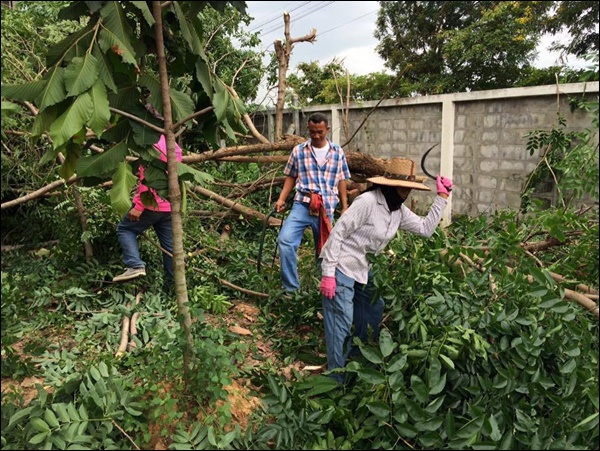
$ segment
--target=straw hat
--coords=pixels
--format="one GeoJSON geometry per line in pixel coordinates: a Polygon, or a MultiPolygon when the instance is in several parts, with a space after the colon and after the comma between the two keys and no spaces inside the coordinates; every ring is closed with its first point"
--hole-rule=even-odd
{"type": "Polygon", "coordinates": [[[399,187],[404,187],[418,190],[429,191],[432,190],[422,183],[427,179],[423,176],[416,176],[415,162],[409,159],[399,158],[392,158],[391,160],[383,161],[385,171],[382,176],[373,177],[366,179],[370,182],[375,184],[399,187]]]}

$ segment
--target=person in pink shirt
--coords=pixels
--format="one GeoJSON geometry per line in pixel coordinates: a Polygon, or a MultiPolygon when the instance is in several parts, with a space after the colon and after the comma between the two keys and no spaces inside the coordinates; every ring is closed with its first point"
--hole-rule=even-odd
{"type": "MultiPolygon", "coordinates": [[[[138,236],[152,226],[156,233],[163,251],[163,264],[167,283],[173,280],[172,254],[173,250],[173,244],[171,214],[171,205],[169,200],[161,198],[154,190],[141,183],[144,178],[144,168],[140,165],[138,175],[140,182],[136,193],[132,201],[132,207],[125,215],[117,226],[117,236],[122,249],[122,259],[126,267],[125,272],[113,278],[113,282],[125,281],[146,275],[145,263],[140,256],[137,240],[138,236]],[[145,205],[142,200],[142,193],[150,191],[154,198],[156,205],[145,205]]],[[[167,149],[165,136],[161,135],[160,139],[153,147],[160,152],[160,160],[166,162],[167,149]]],[[[181,149],[176,143],[176,153],[177,161],[181,161],[182,155],[181,149]]]]}

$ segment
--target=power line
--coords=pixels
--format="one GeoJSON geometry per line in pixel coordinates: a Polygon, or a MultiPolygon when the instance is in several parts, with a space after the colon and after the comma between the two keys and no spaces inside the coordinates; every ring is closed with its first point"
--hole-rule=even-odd
{"type": "MultiPolygon", "coordinates": [[[[329,1],[327,2],[320,2],[320,4],[312,7],[312,8],[303,12],[297,17],[291,19],[291,23],[294,23],[299,20],[315,12],[320,10],[336,1],[329,1]]],[[[260,35],[261,38],[269,34],[282,28],[284,25],[278,25],[267,30],[262,31],[260,35]]]]}
{"type": "MultiPolygon", "coordinates": [[[[281,18],[281,13],[287,10],[285,9],[294,2],[289,2],[289,3],[285,5],[282,12],[276,14],[274,17],[258,25],[256,25],[251,29],[247,31],[251,33],[259,29],[272,22],[281,18]]],[[[291,10],[289,11],[292,12],[312,2],[313,1],[306,1],[301,4],[302,5],[297,6],[291,10]]]]}
{"type": "Polygon", "coordinates": [[[322,36],[327,33],[334,30],[349,24],[366,16],[374,13],[378,11],[371,11],[356,18],[341,24],[335,27],[329,29],[325,31],[318,34],[320,36],[322,36]]]}

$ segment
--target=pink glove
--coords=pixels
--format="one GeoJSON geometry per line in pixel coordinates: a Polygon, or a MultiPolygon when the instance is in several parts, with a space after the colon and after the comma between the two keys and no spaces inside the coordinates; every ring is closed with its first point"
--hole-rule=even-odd
{"type": "Polygon", "coordinates": [[[323,276],[321,282],[320,287],[320,291],[325,298],[332,299],[335,297],[336,285],[336,280],[334,276],[323,276]]]}
{"type": "Polygon", "coordinates": [[[437,191],[438,194],[443,194],[450,195],[451,190],[453,185],[451,180],[442,176],[438,175],[437,175],[436,179],[437,191]]]}

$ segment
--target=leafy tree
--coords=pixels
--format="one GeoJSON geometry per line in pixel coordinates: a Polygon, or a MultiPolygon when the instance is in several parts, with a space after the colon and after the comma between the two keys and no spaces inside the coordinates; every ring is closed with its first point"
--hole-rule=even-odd
{"type": "Polygon", "coordinates": [[[555,43],[554,49],[563,51],[578,57],[582,57],[589,53],[594,53],[598,54],[599,46],[599,32],[598,28],[599,12],[599,6],[597,2],[583,1],[559,1],[555,12],[551,16],[546,26],[545,30],[550,33],[557,33],[561,31],[566,31],[571,36],[571,40],[566,44],[555,43]]]}
{"type": "MultiPolygon", "coordinates": [[[[32,103],[39,110],[34,122],[32,132],[35,137],[48,132],[52,145],[42,159],[42,163],[52,161],[57,157],[64,158],[59,173],[66,181],[73,176],[96,178],[112,177],[111,200],[117,211],[124,213],[130,204],[130,192],[136,182],[132,167],[126,160],[127,156],[139,157],[139,163],[146,167],[147,183],[172,202],[175,283],[180,316],[185,336],[184,366],[187,377],[191,369],[193,342],[186,287],[181,214],[183,180],[204,181],[204,175],[175,161],[174,134],[177,129],[195,117],[203,117],[199,124],[208,142],[216,144],[222,134],[235,141],[235,130],[245,130],[240,121],[244,104],[231,96],[226,86],[211,70],[202,37],[196,32],[203,27],[198,13],[209,6],[222,11],[228,2],[71,2],[60,14],[60,18],[83,23],[76,31],[46,51],[45,71],[35,80],[20,84],[2,86],[2,97],[32,103]],[[161,164],[152,148],[162,132],[167,137],[168,165],[161,164]],[[101,154],[81,156],[95,143],[107,147],[101,154]],[[171,81],[173,75],[177,77],[187,76],[190,81],[188,85],[171,81]],[[158,120],[156,112],[165,119],[158,120]],[[94,138],[88,139],[88,130],[94,138]]],[[[245,2],[230,2],[241,11],[245,11],[245,2]]]]}
{"type": "Polygon", "coordinates": [[[411,1],[407,2],[381,2],[375,35],[380,41],[377,50],[390,69],[412,86],[414,93],[431,94],[500,88],[512,86],[519,81],[523,70],[530,66],[535,54],[535,49],[541,33],[542,20],[551,2],[436,2],[411,1]]]}

